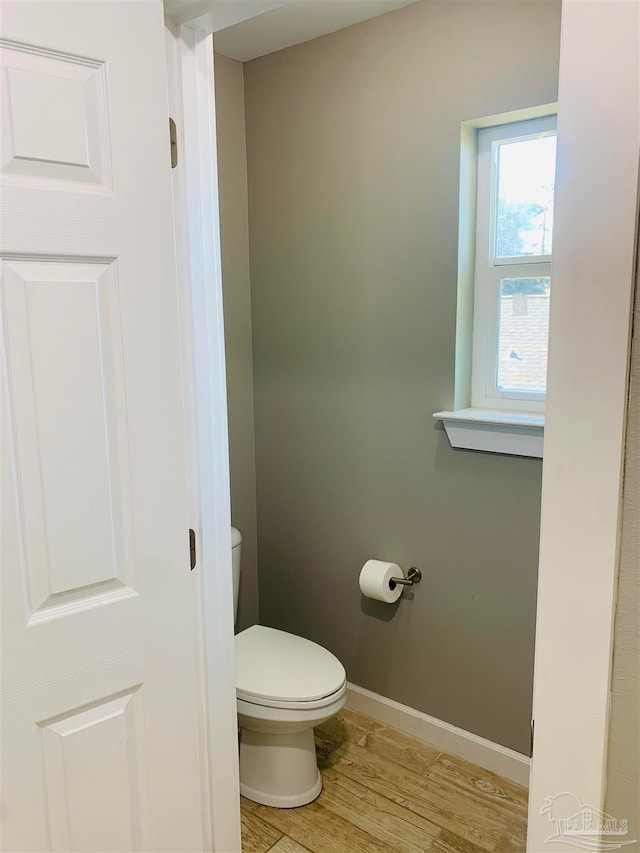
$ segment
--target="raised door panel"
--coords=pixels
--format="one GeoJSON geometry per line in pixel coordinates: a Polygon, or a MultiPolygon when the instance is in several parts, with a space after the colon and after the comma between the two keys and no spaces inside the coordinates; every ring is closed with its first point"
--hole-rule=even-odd
{"type": "Polygon", "coordinates": [[[107,698],[89,707],[78,709],[58,718],[40,723],[45,771],[45,788],[52,850],[57,851],[113,851],[147,850],[149,845],[148,807],[145,774],[142,687],[137,687],[121,695],[107,698]]]}
{"type": "Polygon", "coordinates": [[[88,603],[108,602],[133,593],[134,551],[117,269],[116,263],[77,263],[5,260],[4,265],[3,311],[7,349],[10,407],[16,439],[16,476],[23,531],[24,579],[29,621],[77,609],[88,603]]]}
{"type": "Polygon", "coordinates": [[[20,44],[0,43],[0,61],[4,70],[2,77],[2,163],[0,171],[2,182],[34,186],[34,181],[44,184],[59,181],[70,183],[73,189],[109,190],[111,181],[108,142],[108,119],[106,107],[105,63],[77,56],[71,56],[20,44]]]}

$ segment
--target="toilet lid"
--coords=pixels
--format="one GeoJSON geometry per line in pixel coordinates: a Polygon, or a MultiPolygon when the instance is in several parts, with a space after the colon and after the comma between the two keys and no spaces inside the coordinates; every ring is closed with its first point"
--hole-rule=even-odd
{"type": "Polygon", "coordinates": [[[304,638],[285,632],[262,626],[256,625],[235,636],[236,678],[237,695],[250,701],[252,697],[273,700],[301,702],[317,700],[335,693],[344,685],[347,677],[344,668],[336,657],[324,648],[304,638]]]}

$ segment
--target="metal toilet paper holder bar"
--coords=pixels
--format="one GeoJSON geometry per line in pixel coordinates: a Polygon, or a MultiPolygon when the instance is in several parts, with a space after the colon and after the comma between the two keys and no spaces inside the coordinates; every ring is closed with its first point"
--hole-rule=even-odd
{"type": "Polygon", "coordinates": [[[403,586],[412,586],[417,583],[419,583],[422,578],[422,572],[416,567],[411,567],[409,570],[406,578],[398,578],[392,577],[389,581],[389,588],[394,589],[397,583],[403,586]]]}

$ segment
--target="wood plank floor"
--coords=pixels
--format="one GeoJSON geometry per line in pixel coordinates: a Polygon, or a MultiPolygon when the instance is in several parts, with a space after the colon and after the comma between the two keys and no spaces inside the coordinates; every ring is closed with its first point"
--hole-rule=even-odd
{"type": "Polygon", "coordinates": [[[527,789],[350,710],[344,710],[315,730],[319,766],[323,777],[323,792],[314,803],[295,809],[277,809],[263,806],[241,798],[243,853],[393,853],[418,853],[423,850],[438,853],[522,853],[525,849],[527,802],[527,789]]]}

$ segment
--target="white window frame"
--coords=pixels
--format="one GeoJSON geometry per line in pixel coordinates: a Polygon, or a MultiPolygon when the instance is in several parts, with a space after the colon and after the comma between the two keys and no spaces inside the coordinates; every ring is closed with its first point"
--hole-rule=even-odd
{"type": "Polygon", "coordinates": [[[478,130],[477,151],[476,247],[474,284],[473,349],[471,403],[472,408],[544,413],[545,393],[507,391],[497,388],[497,367],[500,281],[507,278],[551,277],[551,255],[525,255],[511,258],[495,256],[498,182],[498,154],[500,144],[511,141],[522,140],[556,132],[556,115],[549,115],[539,118],[510,122],[478,130]]]}
{"type": "MultiPolygon", "coordinates": [[[[527,409],[522,400],[510,399],[498,406],[499,398],[488,398],[485,405],[474,404],[473,381],[478,376],[477,357],[474,347],[474,329],[477,315],[486,310],[486,302],[476,296],[475,271],[479,242],[477,232],[478,162],[478,140],[481,129],[493,128],[504,134],[505,126],[551,117],[557,119],[558,102],[528,107],[515,111],[468,120],[461,123],[460,199],[459,216],[457,301],[455,359],[455,379],[452,408],[434,413],[433,417],[442,422],[452,447],[488,452],[539,458],[543,457],[545,413],[542,407],[527,409]]],[[[504,271],[510,259],[499,259],[498,265],[504,271]]],[[[485,242],[485,260],[489,252],[489,243],[485,242]]],[[[486,359],[486,338],[482,356],[486,359]]],[[[528,262],[526,274],[531,274],[528,262]]],[[[475,339],[480,349],[477,333],[475,339]]]]}

